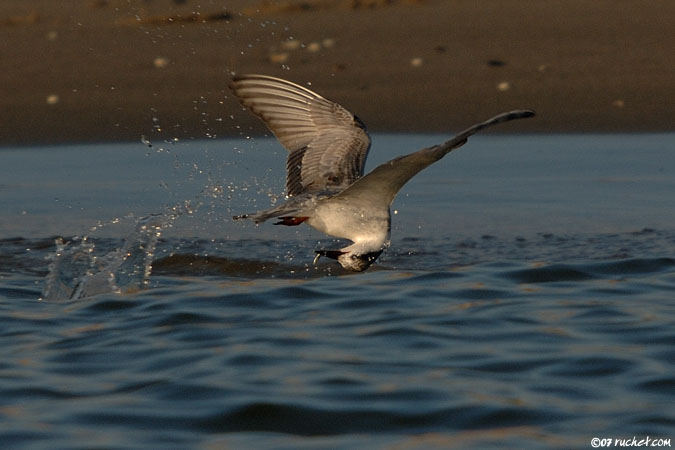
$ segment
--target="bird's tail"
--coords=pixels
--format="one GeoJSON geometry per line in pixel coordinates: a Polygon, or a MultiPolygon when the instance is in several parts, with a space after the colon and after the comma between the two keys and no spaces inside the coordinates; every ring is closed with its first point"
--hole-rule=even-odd
{"type": "MultiPolygon", "coordinates": [[[[280,205],[270,209],[247,214],[233,216],[233,220],[238,220],[249,219],[258,224],[262,223],[272,218],[283,217],[302,217],[306,220],[307,215],[301,214],[306,200],[298,197],[294,197],[280,205]]],[[[303,220],[296,223],[298,224],[305,220],[303,220]]]]}

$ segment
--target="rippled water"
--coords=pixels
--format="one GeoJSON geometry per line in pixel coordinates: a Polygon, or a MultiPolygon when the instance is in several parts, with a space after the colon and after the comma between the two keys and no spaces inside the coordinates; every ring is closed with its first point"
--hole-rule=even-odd
{"type": "MultiPolygon", "coordinates": [[[[368,273],[349,274],[328,260],[312,267],[313,249],[338,244],[308,229],[232,223],[230,215],[267,206],[282,190],[284,153],[269,140],[195,142],[183,144],[13,149],[0,150],[0,238],[0,441],[5,449],[149,448],[590,448],[591,438],[674,438],[675,248],[675,161],[671,135],[635,136],[494,136],[477,138],[413,180],[396,202],[391,247],[368,273]],[[67,255],[77,288],[107,286],[108,291],[40,301],[60,255],[67,255]],[[125,264],[127,254],[151,256],[152,274],[128,269],[145,267],[142,257],[125,264]],[[142,233],[150,222],[156,242],[142,233]],[[105,283],[86,281],[112,273],[105,283]]],[[[440,140],[433,136],[375,136],[373,163],[440,140]]],[[[64,270],[57,275],[66,285],[69,280],[64,270]]]]}

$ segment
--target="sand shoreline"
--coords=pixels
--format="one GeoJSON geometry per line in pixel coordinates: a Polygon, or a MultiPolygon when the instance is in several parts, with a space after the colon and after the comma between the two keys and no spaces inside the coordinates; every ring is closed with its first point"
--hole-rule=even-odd
{"type": "Polygon", "coordinates": [[[21,0],[6,0],[0,8],[0,57],[8,63],[0,75],[0,146],[139,140],[142,135],[152,140],[202,138],[257,134],[265,130],[254,118],[241,110],[226,88],[231,74],[253,72],[279,76],[304,84],[353,111],[375,132],[451,132],[505,109],[535,108],[538,118],[498,129],[502,132],[650,132],[673,131],[675,113],[672,47],[675,35],[669,20],[675,15],[675,1],[651,0],[648,8],[639,2],[616,0],[523,1],[517,0],[446,1],[436,0],[322,0],[299,2],[228,1],[226,9],[191,0],[65,2],[59,6],[48,0],[34,0],[29,7],[21,0]]]}

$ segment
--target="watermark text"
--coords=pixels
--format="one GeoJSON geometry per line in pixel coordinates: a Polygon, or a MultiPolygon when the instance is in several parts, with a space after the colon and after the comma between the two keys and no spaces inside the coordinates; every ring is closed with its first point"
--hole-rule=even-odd
{"type": "Polygon", "coordinates": [[[671,447],[671,438],[664,438],[638,437],[634,436],[631,438],[619,438],[607,437],[603,438],[599,437],[595,437],[591,439],[591,446],[594,448],[618,448],[641,447],[671,447]]]}

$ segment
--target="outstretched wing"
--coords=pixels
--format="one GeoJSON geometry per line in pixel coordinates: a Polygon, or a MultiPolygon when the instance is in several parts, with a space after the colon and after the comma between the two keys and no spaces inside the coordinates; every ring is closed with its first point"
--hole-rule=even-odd
{"type": "Polygon", "coordinates": [[[413,153],[396,158],[382,164],[356,182],[351,186],[333,198],[343,200],[354,201],[384,207],[388,207],[404,184],[423,169],[442,158],[451,151],[464,145],[470,136],[483,129],[510,120],[532,117],[536,114],[529,110],[517,110],[497,115],[484,122],[471,126],[443,144],[423,149],[413,153]]]}
{"type": "Polygon", "coordinates": [[[262,119],[284,147],[288,150],[286,187],[288,196],[294,196],[305,192],[338,191],[344,189],[362,176],[368,151],[370,147],[370,139],[364,125],[358,118],[341,106],[303,87],[281,79],[262,75],[244,75],[233,78],[230,87],[241,103],[262,119]]]}

